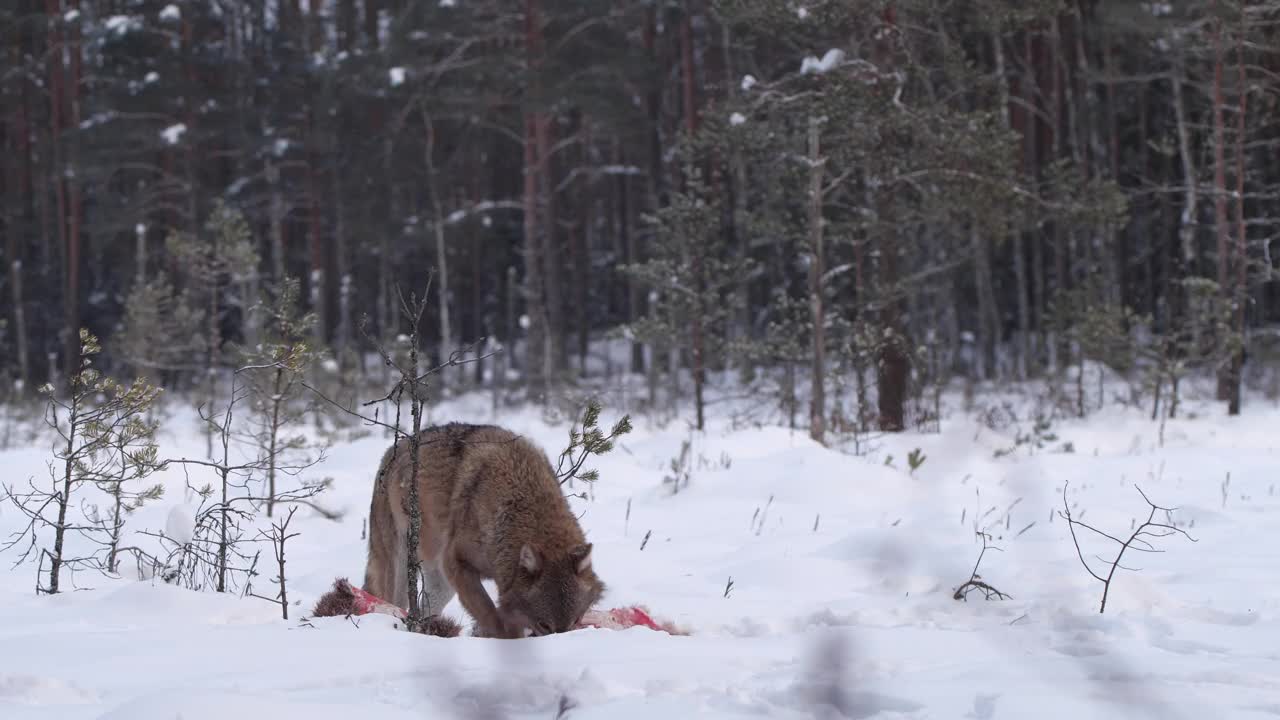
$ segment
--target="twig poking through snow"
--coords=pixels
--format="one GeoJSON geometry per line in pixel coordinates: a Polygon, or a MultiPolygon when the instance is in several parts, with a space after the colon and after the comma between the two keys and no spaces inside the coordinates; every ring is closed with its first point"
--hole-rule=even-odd
{"type": "Polygon", "coordinates": [[[568,717],[569,712],[577,708],[577,702],[566,695],[562,694],[559,699],[557,711],[555,718],[557,720],[563,720],[568,717]]]}
{"type": "Polygon", "coordinates": [[[985,532],[979,531],[975,534],[982,539],[983,546],[969,579],[955,590],[953,599],[967,601],[968,595],[975,590],[981,590],[986,600],[990,600],[994,598],[1002,600],[1011,598],[1011,596],[1004,593],[982,580],[978,571],[987,550],[995,550],[1002,553],[1002,549],[990,545],[991,536],[985,532]]]}
{"type": "Polygon", "coordinates": [[[270,532],[260,531],[260,536],[272,544],[277,564],[277,576],[275,580],[278,590],[277,596],[273,599],[257,595],[252,596],[271,602],[279,603],[282,614],[282,619],[288,620],[288,601],[286,571],[285,546],[288,540],[298,536],[298,532],[288,533],[289,525],[297,509],[292,506],[283,520],[272,524],[270,532]]]}
{"type": "Polygon", "coordinates": [[[763,530],[767,517],[768,512],[774,498],[771,494],[762,512],[758,510],[758,522],[756,522],[756,517],[753,517],[753,522],[755,533],[755,535],[759,536],[763,530]]]}
{"type": "Polygon", "coordinates": [[[1157,539],[1179,534],[1194,542],[1199,542],[1185,531],[1170,524],[1154,522],[1154,517],[1158,510],[1164,512],[1167,518],[1171,518],[1171,513],[1177,509],[1159,506],[1150,501],[1140,487],[1134,486],[1150,507],[1148,519],[1136,528],[1127,540],[1123,540],[1095,528],[1073,517],[1067,499],[1067,485],[1064,484],[1063,493],[1064,511],[1058,512],[1068,523],[1072,538],[1080,561],[1090,575],[1103,584],[1103,590],[1099,613],[1104,613],[1111,584],[1125,551],[1132,549],[1139,552],[1158,553],[1163,551],[1155,548],[1145,537],[1157,539]],[[1121,546],[1116,556],[1109,564],[1109,568],[1105,577],[1092,569],[1085,559],[1075,531],[1077,525],[1114,542],[1121,546]]]}

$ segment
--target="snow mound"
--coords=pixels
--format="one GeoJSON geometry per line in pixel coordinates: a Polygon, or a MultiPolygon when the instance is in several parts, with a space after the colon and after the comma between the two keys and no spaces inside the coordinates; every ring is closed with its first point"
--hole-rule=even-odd
{"type": "MultiPolygon", "coordinates": [[[[1162,448],[1158,428],[1140,409],[1119,408],[1053,425],[1054,444],[1027,445],[1027,421],[995,425],[960,414],[963,398],[946,397],[940,432],[886,435],[844,448],[823,446],[787,427],[736,427],[730,410],[757,406],[758,399],[715,398],[717,411],[703,432],[634,415],[636,430],[592,465],[601,472],[588,497],[569,500],[594,547],[594,565],[609,588],[601,607],[646,606],[694,634],[588,629],[513,642],[471,637],[468,618],[456,598],[440,612],[464,622],[460,638],[406,634],[392,615],[308,617],[336,576],[361,577],[368,540],[363,538],[373,475],[388,441],[377,433],[335,445],[318,471],[334,479],[324,504],[346,511],[336,522],[303,507],[290,525],[287,621],[275,602],[275,560],[265,544],[250,597],[137,579],[129,562],[118,580],[78,571],[56,597],[34,595],[35,565],[0,564],[0,712],[4,720],[221,720],[226,717],[314,720],[401,720],[412,717],[555,717],[564,697],[572,718],[887,718],[1263,717],[1280,703],[1280,586],[1269,580],[1278,552],[1268,541],[1280,509],[1274,478],[1278,409],[1257,401],[1238,419],[1188,399],[1186,416],[1169,421],[1162,448]],[[1085,573],[1061,516],[1064,486],[1074,514],[1104,532],[1126,536],[1147,512],[1134,482],[1197,539],[1153,538],[1161,553],[1136,556],[1119,572],[1099,615],[1100,584],[1085,573]],[[991,538],[977,573],[1010,600],[952,599],[983,551],[979,530],[991,538]],[[689,481],[677,487],[664,480],[687,442],[689,481]]],[[[487,392],[431,404],[429,421],[498,422],[556,454],[564,447],[567,422],[546,422],[541,408],[494,407],[487,392]]],[[[150,533],[180,534],[192,526],[191,505],[158,500],[128,516],[125,542],[155,552],[150,533]]],[[[205,444],[193,412],[175,408],[164,422],[164,456],[204,458],[205,444]]],[[[48,446],[0,451],[9,477],[47,481],[48,446]]],[[[157,477],[171,499],[209,479],[196,468],[169,468],[157,477]]],[[[1091,560],[1115,556],[1107,538],[1081,536],[1083,554],[1091,560]]],[[[0,537],[21,529],[22,516],[0,509],[0,537]]],[[[95,549],[72,537],[74,553],[95,549]]]]}

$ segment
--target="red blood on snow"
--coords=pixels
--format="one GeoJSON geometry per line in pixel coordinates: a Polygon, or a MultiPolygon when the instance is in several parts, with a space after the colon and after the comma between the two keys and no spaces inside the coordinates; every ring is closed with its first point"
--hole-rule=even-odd
{"type": "MultiPolygon", "coordinates": [[[[334,586],[317,604],[315,616],[336,615],[361,615],[373,613],[390,615],[402,620],[408,615],[404,609],[375,596],[352,584],[343,577],[335,581],[334,586]]],[[[576,628],[624,629],[639,626],[675,635],[688,635],[687,631],[681,629],[672,623],[655,620],[643,606],[634,605],[606,610],[590,610],[584,616],[576,628]]]]}

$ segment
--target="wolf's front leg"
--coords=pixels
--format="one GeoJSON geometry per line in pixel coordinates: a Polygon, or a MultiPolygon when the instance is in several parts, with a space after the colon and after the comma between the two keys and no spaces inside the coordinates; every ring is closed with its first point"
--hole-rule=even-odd
{"type": "Polygon", "coordinates": [[[424,563],[422,567],[420,597],[420,607],[425,615],[439,615],[447,604],[453,599],[455,593],[439,564],[435,563],[430,564],[424,563]]]}
{"type": "Polygon", "coordinates": [[[499,613],[483,586],[481,575],[472,567],[451,547],[446,551],[443,565],[446,578],[456,592],[461,604],[476,622],[476,636],[512,639],[520,637],[522,628],[506,621],[499,613]]]}

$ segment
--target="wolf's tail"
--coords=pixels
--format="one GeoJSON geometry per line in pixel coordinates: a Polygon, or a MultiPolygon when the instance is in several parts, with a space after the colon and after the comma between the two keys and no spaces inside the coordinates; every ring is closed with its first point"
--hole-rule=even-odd
{"type": "Polygon", "coordinates": [[[408,607],[408,596],[404,574],[407,527],[402,527],[401,513],[394,513],[392,506],[392,487],[398,479],[389,453],[383,459],[373,488],[368,525],[368,549],[363,590],[401,607],[408,607]]]}

